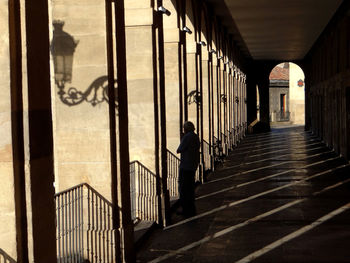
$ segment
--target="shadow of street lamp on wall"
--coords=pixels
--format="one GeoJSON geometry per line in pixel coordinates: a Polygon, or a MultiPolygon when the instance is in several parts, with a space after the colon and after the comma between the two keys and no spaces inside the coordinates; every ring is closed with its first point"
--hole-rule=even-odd
{"type": "Polygon", "coordinates": [[[197,90],[192,90],[191,92],[187,94],[187,101],[189,105],[193,103],[195,103],[199,105],[201,104],[202,98],[200,92],[196,91],[197,90]]]}
{"type": "MultiPolygon", "coordinates": [[[[64,21],[56,20],[52,22],[54,27],[53,38],[51,44],[51,53],[53,57],[54,65],[54,72],[55,82],[58,88],[58,94],[61,101],[68,106],[76,106],[84,101],[88,102],[93,106],[105,102],[103,101],[109,102],[108,89],[108,76],[101,76],[94,80],[85,91],[81,91],[74,87],[65,88],[67,83],[71,83],[72,79],[73,59],[75,50],[79,42],[74,39],[71,35],[64,31],[63,32],[64,21]]],[[[116,108],[118,108],[117,101],[118,101],[117,94],[117,82],[115,79],[114,84],[116,108]]]]}

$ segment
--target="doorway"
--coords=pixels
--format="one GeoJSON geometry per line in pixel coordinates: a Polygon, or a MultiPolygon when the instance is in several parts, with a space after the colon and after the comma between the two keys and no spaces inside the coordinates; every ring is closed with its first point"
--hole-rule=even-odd
{"type": "Polygon", "coordinates": [[[305,125],[305,88],[304,81],[305,77],[303,71],[298,65],[288,62],[281,63],[274,67],[270,74],[269,78],[270,82],[269,87],[270,126],[302,125],[305,125]]]}

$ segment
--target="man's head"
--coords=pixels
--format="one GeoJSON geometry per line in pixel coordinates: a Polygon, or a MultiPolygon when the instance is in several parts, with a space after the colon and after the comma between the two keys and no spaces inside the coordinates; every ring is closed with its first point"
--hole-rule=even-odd
{"type": "Polygon", "coordinates": [[[184,130],[185,133],[192,132],[195,130],[194,124],[192,122],[188,121],[186,122],[185,122],[183,126],[184,130]]]}

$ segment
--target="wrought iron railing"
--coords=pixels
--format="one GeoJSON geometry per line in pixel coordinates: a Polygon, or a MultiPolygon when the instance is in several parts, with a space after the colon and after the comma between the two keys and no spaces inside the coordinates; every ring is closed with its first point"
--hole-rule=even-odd
{"type": "MultiPolygon", "coordinates": [[[[180,158],[179,158],[174,154],[168,150],[167,151],[167,167],[168,171],[167,176],[167,185],[169,192],[170,198],[177,198],[179,195],[179,184],[178,184],[180,165],[180,158]]],[[[201,181],[201,177],[199,171],[201,170],[197,169],[195,175],[195,179],[196,183],[201,181]]]]}
{"type": "Polygon", "coordinates": [[[233,147],[235,143],[234,138],[234,129],[232,128],[229,132],[228,130],[229,135],[230,147],[231,149],[233,147]]]}
{"type": "Polygon", "coordinates": [[[213,144],[214,152],[214,160],[217,162],[221,162],[223,157],[223,150],[222,143],[218,138],[214,136],[214,146],[213,144]]]}
{"type": "Polygon", "coordinates": [[[290,112],[288,111],[286,112],[280,111],[276,113],[276,121],[281,122],[285,121],[289,121],[290,119],[290,112]]]}
{"type": "Polygon", "coordinates": [[[222,149],[222,154],[227,154],[227,143],[228,143],[227,139],[228,139],[226,134],[225,133],[221,133],[221,139],[222,147],[221,145],[222,149]]]}
{"type": "Polygon", "coordinates": [[[235,137],[237,144],[240,140],[240,136],[241,130],[239,125],[237,125],[235,129],[236,132],[235,137]]]}
{"type": "Polygon", "coordinates": [[[57,262],[61,263],[90,262],[115,262],[115,231],[112,225],[112,204],[88,184],[84,183],[58,193],[55,195],[56,211],[56,228],[57,262]]]}
{"type": "Polygon", "coordinates": [[[170,198],[174,198],[178,197],[178,179],[179,173],[180,159],[174,154],[168,150],[167,151],[167,172],[168,170],[167,177],[167,185],[169,192],[170,198]]]}
{"type": "MultiPolygon", "coordinates": [[[[112,204],[88,184],[84,183],[58,193],[55,195],[56,211],[57,260],[59,263],[102,262],[115,262],[115,232],[112,225],[112,204]]],[[[158,214],[158,206],[156,192],[156,176],[148,169],[138,161],[130,162],[130,185],[131,205],[132,219],[149,220],[156,221],[158,214]]]]}
{"type": "Polygon", "coordinates": [[[227,137],[225,133],[221,133],[222,142],[223,146],[226,142],[226,137],[227,137]]]}
{"type": "Polygon", "coordinates": [[[218,138],[214,136],[214,145],[213,143],[214,151],[214,156],[216,157],[220,155],[221,147],[221,142],[222,141],[218,140],[218,138]]]}
{"type": "Polygon", "coordinates": [[[11,257],[2,249],[0,247],[0,263],[16,263],[16,261],[11,257]]]}
{"type": "Polygon", "coordinates": [[[131,197],[131,208],[132,218],[141,220],[158,221],[158,199],[156,191],[156,178],[155,174],[142,164],[138,161],[134,161],[130,163],[130,181],[131,187],[130,191],[131,197]]]}
{"type": "Polygon", "coordinates": [[[207,141],[203,140],[203,147],[202,151],[204,162],[204,172],[205,172],[211,169],[211,162],[210,145],[207,141]]]}

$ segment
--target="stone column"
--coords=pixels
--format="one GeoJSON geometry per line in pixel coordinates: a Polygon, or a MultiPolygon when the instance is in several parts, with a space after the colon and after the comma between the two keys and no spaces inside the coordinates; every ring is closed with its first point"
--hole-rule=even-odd
{"type": "Polygon", "coordinates": [[[238,90],[239,80],[238,73],[237,69],[235,69],[234,74],[234,92],[233,96],[234,98],[234,117],[235,115],[234,122],[234,131],[235,137],[234,135],[235,141],[235,145],[237,145],[238,141],[238,131],[239,133],[238,125],[239,115],[238,108],[239,110],[238,104],[239,106],[238,95],[238,90]]]}
{"type": "Polygon", "coordinates": [[[16,5],[20,1],[5,1],[0,4],[1,13],[0,20],[0,89],[1,93],[0,102],[0,171],[1,178],[0,191],[0,247],[11,257],[19,262],[28,262],[27,239],[27,225],[25,194],[23,191],[25,187],[24,164],[23,120],[22,91],[22,67],[21,63],[22,59],[21,40],[21,35],[19,31],[21,26],[19,21],[20,9],[16,5]]]}
{"type": "Polygon", "coordinates": [[[222,57],[218,62],[219,66],[219,82],[218,80],[219,88],[218,101],[220,110],[219,111],[219,120],[220,118],[219,125],[219,138],[221,142],[222,152],[224,154],[226,154],[226,142],[224,134],[225,122],[225,117],[224,104],[222,100],[222,98],[225,94],[225,85],[224,87],[225,79],[223,59],[222,57]]]}
{"type": "Polygon", "coordinates": [[[56,262],[57,258],[56,249],[56,238],[54,190],[54,169],[53,134],[51,104],[50,66],[49,25],[48,2],[44,0],[38,0],[34,6],[32,2],[25,1],[26,47],[27,89],[28,93],[28,118],[29,158],[29,168],[31,203],[31,208],[33,248],[33,261],[39,263],[56,262]]]}
{"type": "Polygon", "coordinates": [[[162,225],[167,225],[167,220],[168,194],[166,183],[167,169],[166,156],[166,113],[164,67],[164,49],[163,18],[161,12],[156,11],[161,2],[157,2],[156,7],[152,7],[154,1],[145,0],[141,1],[133,1],[127,2],[126,9],[126,39],[128,86],[129,122],[129,128],[130,138],[129,143],[131,160],[138,160],[155,174],[156,180],[156,191],[153,205],[158,214],[157,222],[162,225]]]}
{"type": "Polygon", "coordinates": [[[223,63],[223,72],[222,91],[221,95],[222,115],[222,124],[223,144],[223,151],[226,156],[228,153],[228,137],[227,128],[228,124],[227,111],[227,91],[228,79],[227,68],[226,64],[223,63]]]}
{"type": "Polygon", "coordinates": [[[180,132],[182,128],[182,123],[180,123],[180,100],[182,99],[180,96],[180,86],[181,78],[179,71],[179,67],[181,67],[179,59],[180,42],[179,37],[180,32],[178,27],[173,27],[177,25],[177,16],[175,8],[171,8],[171,0],[164,2],[164,6],[171,11],[171,16],[167,17],[164,17],[164,34],[165,76],[165,88],[167,104],[166,102],[167,128],[167,145],[169,151],[175,154],[180,141],[180,132]]]}
{"type": "Polygon", "coordinates": [[[203,85],[202,92],[203,118],[203,140],[204,140],[209,143],[209,134],[210,126],[209,128],[210,123],[209,119],[210,109],[211,108],[209,104],[210,103],[209,96],[210,95],[209,90],[209,67],[208,54],[207,50],[203,47],[202,56],[202,81],[203,85]]]}
{"type": "MultiPolygon", "coordinates": [[[[128,100],[126,48],[125,17],[125,11],[124,0],[116,2],[116,17],[115,21],[116,25],[116,44],[117,54],[116,63],[117,67],[116,71],[119,85],[117,93],[118,101],[118,130],[114,125],[116,124],[114,120],[115,111],[115,107],[114,103],[109,103],[109,119],[111,154],[111,163],[112,185],[111,183],[112,200],[114,204],[118,203],[118,208],[115,204],[113,209],[113,224],[115,229],[119,224],[120,230],[119,236],[115,233],[115,239],[119,238],[121,244],[116,244],[116,254],[118,249],[122,253],[121,258],[123,262],[131,262],[135,261],[134,244],[134,226],[131,213],[130,182],[130,172],[129,145],[128,143],[129,139],[128,122],[129,124],[128,113],[128,100]],[[117,177],[114,173],[115,168],[113,168],[114,162],[118,163],[117,177]],[[119,164],[117,161],[117,156],[114,156],[113,151],[118,151],[119,157],[119,164]],[[119,145],[112,137],[117,136],[118,133],[119,145]],[[116,217],[120,211],[120,218],[116,217]]],[[[108,71],[109,75],[113,72],[112,57],[108,61],[108,71]]],[[[109,86],[109,97],[113,97],[113,87],[109,86]]],[[[114,43],[109,43],[108,47],[112,49],[114,43]]],[[[109,39],[114,35],[109,30],[109,39]]],[[[111,76],[109,76],[109,82],[112,83],[111,76]]],[[[112,16],[108,20],[112,23],[112,16]]],[[[110,4],[109,8],[113,7],[110,4]]],[[[117,255],[115,260],[118,260],[117,255]]]]}
{"type": "Polygon", "coordinates": [[[245,135],[247,131],[247,89],[246,78],[246,74],[244,77],[244,131],[245,135]]]}
{"type": "Polygon", "coordinates": [[[240,70],[239,81],[239,114],[240,118],[239,119],[239,130],[240,132],[239,137],[241,141],[243,137],[243,116],[244,114],[243,109],[244,105],[243,90],[243,74],[240,70]]]}
{"type": "Polygon", "coordinates": [[[155,138],[156,136],[155,132],[156,126],[155,105],[154,83],[155,79],[154,50],[155,43],[153,37],[153,8],[150,7],[149,1],[127,1],[125,6],[126,42],[128,93],[129,125],[129,139],[130,161],[138,160],[144,165],[156,174],[155,138]]]}
{"type": "Polygon", "coordinates": [[[187,49],[187,93],[188,115],[188,121],[192,121],[195,125],[196,131],[198,134],[199,128],[197,124],[197,112],[197,94],[196,71],[196,54],[193,50],[192,53],[188,46],[187,49]]]}
{"type": "Polygon", "coordinates": [[[214,76],[213,72],[214,68],[213,63],[213,54],[209,52],[208,57],[208,108],[208,118],[210,127],[209,128],[209,140],[208,142],[210,146],[210,157],[211,161],[210,168],[212,171],[214,168],[214,152],[215,154],[214,147],[214,122],[215,122],[213,113],[214,107],[214,84],[213,80],[214,76]]]}
{"type": "Polygon", "coordinates": [[[229,68],[228,87],[228,94],[227,98],[228,108],[228,116],[229,120],[228,125],[229,143],[230,150],[231,148],[232,150],[233,142],[233,111],[234,113],[233,108],[233,79],[232,70],[233,69],[229,68]]]}
{"type": "MultiPolygon", "coordinates": [[[[213,104],[213,120],[212,118],[213,126],[213,138],[215,137],[217,141],[219,138],[218,129],[219,116],[218,105],[218,97],[219,99],[218,92],[218,60],[216,55],[217,54],[213,55],[212,62],[213,71],[212,80],[213,86],[212,84],[213,101],[212,106],[213,104]]],[[[213,142],[216,143],[216,141],[213,142]]]]}

